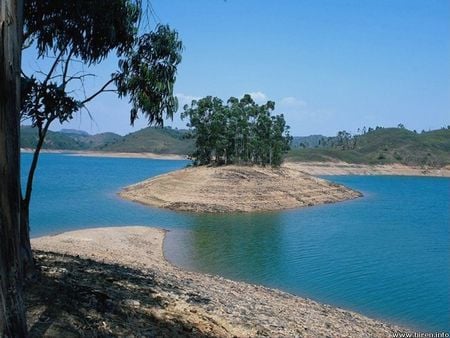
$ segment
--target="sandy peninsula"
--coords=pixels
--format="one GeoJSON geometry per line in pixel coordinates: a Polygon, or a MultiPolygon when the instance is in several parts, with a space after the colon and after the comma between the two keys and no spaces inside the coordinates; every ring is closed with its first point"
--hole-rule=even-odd
{"type": "Polygon", "coordinates": [[[233,166],[210,167],[204,166],[184,169],[157,176],[137,184],[127,187],[120,192],[120,196],[126,199],[152,206],[186,211],[203,212],[243,212],[270,211],[302,207],[328,203],[332,203],[360,197],[361,193],[331,182],[312,176],[293,168],[276,168],[253,166],[233,166]]]}
{"type": "Polygon", "coordinates": [[[405,329],[360,315],[356,313],[322,304],[309,299],[297,297],[287,293],[255,285],[228,280],[220,277],[186,271],[172,265],[164,259],[162,248],[165,231],[146,227],[115,227],[83,230],[32,239],[32,245],[42,265],[43,279],[48,278],[52,287],[48,293],[59,292],[60,296],[45,307],[39,301],[46,302],[36,296],[29,308],[28,323],[35,333],[62,334],[75,327],[82,335],[119,336],[246,337],[390,337],[396,332],[407,332],[405,329]],[[77,293],[76,297],[63,298],[71,290],[77,293]]]}

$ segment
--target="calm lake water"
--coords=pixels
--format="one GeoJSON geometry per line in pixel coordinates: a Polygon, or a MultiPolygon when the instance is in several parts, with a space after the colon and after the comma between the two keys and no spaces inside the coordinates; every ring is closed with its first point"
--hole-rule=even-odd
{"type": "MultiPolygon", "coordinates": [[[[151,208],[119,199],[116,194],[122,187],[159,174],[183,167],[189,162],[183,161],[79,157],[56,154],[42,154],[38,170],[33,195],[31,215],[32,237],[40,235],[96,226],[148,225],[170,229],[165,246],[166,256],[175,264],[191,269],[278,288],[323,302],[354,310],[370,316],[424,330],[435,331],[450,331],[449,286],[450,275],[449,248],[449,228],[450,178],[438,178],[377,176],[328,176],[330,180],[347,185],[364,193],[364,198],[335,204],[281,212],[226,215],[198,215],[151,208]]],[[[31,159],[31,154],[22,154],[22,167],[27,168],[31,159]]]]}

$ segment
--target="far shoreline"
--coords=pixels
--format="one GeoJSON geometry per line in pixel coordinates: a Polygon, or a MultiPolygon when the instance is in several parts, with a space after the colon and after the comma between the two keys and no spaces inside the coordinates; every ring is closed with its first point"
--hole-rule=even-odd
{"type": "MultiPolygon", "coordinates": [[[[398,163],[386,164],[362,164],[342,162],[330,162],[305,161],[299,162],[286,160],[282,166],[299,170],[314,176],[341,175],[354,175],[369,176],[378,175],[385,176],[389,175],[396,176],[440,177],[450,177],[450,164],[439,168],[424,166],[425,167],[415,166],[410,166],[398,163]]],[[[40,153],[59,154],[64,154],[68,156],[87,157],[124,158],[159,159],[164,160],[188,160],[188,155],[172,154],[160,154],[149,152],[116,152],[94,151],[87,151],[51,149],[43,149],[40,153]]],[[[33,153],[33,149],[27,148],[21,148],[21,153],[33,153]]]]}
{"type": "Polygon", "coordinates": [[[450,177],[450,164],[441,168],[410,166],[396,163],[390,164],[375,165],[363,164],[358,164],[343,162],[290,162],[286,161],[282,166],[302,171],[314,176],[352,175],[361,176],[407,176],[430,177],[450,177]]]}
{"type": "MultiPolygon", "coordinates": [[[[82,151],[76,150],[42,149],[40,153],[55,154],[63,154],[68,156],[83,157],[94,157],[117,158],[130,158],[151,159],[174,160],[186,160],[187,156],[176,154],[161,154],[149,152],[114,152],[83,150],[82,151]]],[[[34,150],[29,148],[21,148],[21,153],[33,153],[34,150]]]]}

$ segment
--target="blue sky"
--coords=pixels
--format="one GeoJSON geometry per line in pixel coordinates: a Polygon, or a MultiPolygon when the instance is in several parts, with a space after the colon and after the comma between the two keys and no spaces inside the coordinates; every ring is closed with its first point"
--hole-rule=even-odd
{"type": "MultiPolygon", "coordinates": [[[[276,102],[276,113],[284,113],[293,135],[325,134],[332,135],[343,129],[353,132],[364,126],[395,126],[402,122],[408,129],[435,129],[450,124],[450,0],[307,0],[169,0],[153,0],[152,5],[156,14],[151,20],[169,24],[178,31],[184,44],[183,61],[179,68],[175,90],[181,105],[195,98],[212,95],[226,99],[231,96],[239,96],[252,92],[257,103],[269,99],[276,102]]],[[[88,106],[96,122],[91,121],[85,112],[63,127],[83,129],[91,133],[110,131],[124,134],[146,126],[145,119],[141,118],[133,128],[129,126],[129,107],[126,100],[121,101],[107,93],[88,106]]],[[[116,59],[110,58],[95,70],[99,75],[92,87],[100,85],[114,69],[116,59]]],[[[23,61],[25,68],[36,69],[34,54],[27,52],[23,61]]],[[[179,128],[185,125],[177,116],[173,122],[167,124],[179,128]]],[[[53,129],[62,128],[57,124],[53,129]]]]}

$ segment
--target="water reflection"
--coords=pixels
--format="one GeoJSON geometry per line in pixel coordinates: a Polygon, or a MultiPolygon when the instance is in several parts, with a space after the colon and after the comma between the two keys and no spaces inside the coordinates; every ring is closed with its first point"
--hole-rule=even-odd
{"type": "Polygon", "coordinates": [[[409,177],[347,177],[332,177],[336,181],[364,192],[365,198],[335,204],[273,213],[226,215],[202,215],[186,214],[185,228],[175,230],[168,235],[165,248],[168,259],[178,265],[188,269],[220,275],[229,278],[278,288],[300,295],[361,312],[367,315],[422,329],[448,330],[449,291],[449,234],[448,229],[449,179],[409,177]]]}
{"type": "Polygon", "coordinates": [[[194,270],[218,274],[237,279],[251,280],[251,277],[257,275],[264,279],[271,280],[280,272],[275,268],[282,265],[280,261],[283,257],[282,250],[283,225],[281,213],[261,213],[257,214],[239,214],[222,216],[212,215],[191,215],[188,230],[183,230],[172,232],[168,235],[165,247],[168,258],[176,263],[194,270]],[[228,264],[231,258],[234,263],[232,267],[228,264]]]}

